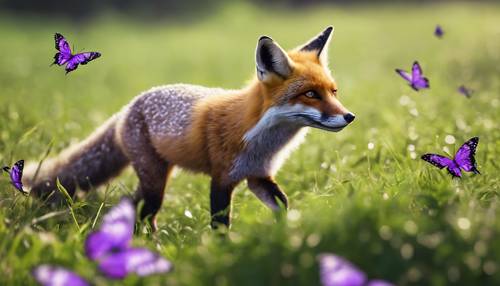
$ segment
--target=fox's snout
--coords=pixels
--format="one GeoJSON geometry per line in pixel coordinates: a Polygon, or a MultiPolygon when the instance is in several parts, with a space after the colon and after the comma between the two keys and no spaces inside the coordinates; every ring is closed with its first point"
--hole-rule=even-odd
{"type": "Polygon", "coordinates": [[[348,124],[352,122],[353,120],[354,122],[355,116],[353,113],[350,112],[344,115],[343,116],[344,119],[348,124]]]}

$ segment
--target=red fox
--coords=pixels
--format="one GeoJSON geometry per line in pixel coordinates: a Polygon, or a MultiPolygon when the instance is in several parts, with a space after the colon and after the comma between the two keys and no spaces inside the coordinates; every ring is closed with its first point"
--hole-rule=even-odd
{"type": "Polygon", "coordinates": [[[140,214],[142,220],[146,218],[156,230],[156,215],[162,204],[165,186],[174,166],[211,176],[210,196],[211,224],[214,228],[221,224],[229,227],[232,193],[236,185],[246,179],[249,188],[260,200],[273,210],[289,207],[287,197],[274,180],[274,176],[292,150],[301,143],[309,127],[338,132],[354,120],[355,116],[342,105],[337,97],[338,89],[328,67],[327,50],[333,29],[329,27],[302,46],[286,53],[271,37],[263,36],[258,40],[256,51],[256,78],[246,87],[240,90],[230,90],[183,84],[167,85],[153,88],[139,95],[85,140],[42,164],[35,179],[36,164],[26,168],[24,182],[35,196],[44,196],[54,190],[56,178],[73,195],[77,187],[86,190],[99,185],[116,176],[130,163],[139,179],[136,195],[136,203],[143,199],[144,204],[140,214]]]}

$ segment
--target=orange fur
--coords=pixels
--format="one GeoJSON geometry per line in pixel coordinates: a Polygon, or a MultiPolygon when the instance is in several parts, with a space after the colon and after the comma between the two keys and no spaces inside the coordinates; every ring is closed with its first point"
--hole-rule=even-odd
{"type": "Polygon", "coordinates": [[[154,142],[159,153],[168,161],[186,169],[205,173],[222,181],[228,181],[227,175],[232,164],[237,155],[241,152],[245,145],[242,139],[244,134],[252,128],[269,108],[284,100],[290,86],[297,85],[292,92],[298,96],[290,99],[291,104],[299,102],[329,115],[348,113],[333,93],[338,88],[327,67],[323,66],[313,52],[289,51],[288,55],[293,61],[293,75],[285,80],[278,77],[273,78],[272,83],[264,83],[254,79],[248,87],[224,95],[207,97],[196,104],[193,115],[193,121],[186,135],[179,138],[171,138],[167,141],[161,142],[154,142]],[[322,97],[321,101],[310,99],[304,96],[299,96],[309,90],[316,90],[322,97]]]}

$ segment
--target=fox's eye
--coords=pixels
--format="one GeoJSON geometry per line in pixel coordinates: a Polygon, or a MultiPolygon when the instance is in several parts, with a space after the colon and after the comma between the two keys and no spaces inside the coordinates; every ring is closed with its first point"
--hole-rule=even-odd
{"type": "Polygon", "coordinates": [[[318,94],[318,93],[312,90],[308,91],[304,94],[304,95],[309,98],[319,99],[321,98],[318,94]]]}
{"type": "Polygon", "coordinates": [[[337,96],[337,92],[338,90],[337,89],[333,89],[332,91],[335,96],[337,96]]]}

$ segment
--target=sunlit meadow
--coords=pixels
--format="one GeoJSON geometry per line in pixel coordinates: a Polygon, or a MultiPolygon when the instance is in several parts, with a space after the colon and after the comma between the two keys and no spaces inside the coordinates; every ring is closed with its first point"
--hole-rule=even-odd
{"type": "Polygon", "coordinates": [[[73,205],[63,204],[53,209],[34,199],[24,197],[11,186],[5,172],[0,182],[0,285],[35,284],[29,270],[42,262],[63,265],[98,285],[319,285],[317,256],[324,252],[334,252],[347,258],[364,270],[370,278],[382,278],[399,285],[500,285],[499,167],[500,147],[500,5],[458,4],[415,6],[351,6],[290,10],[237,4],[228,6],[193,21],[164,21],[145,23],[108,13],[90,22],[78,25],[60,20],[20,19],[11,15],[0,15],[0,163],[7,166],[20,159],[39,161],[82,139],[141,91],[156,85],[181,82],[232,88],[242,87],[254,74],[254,50],[258,37],[263,34],[271,36],[285,48],[292,48],[304,42],[328,25],[335,25],[335,31],[329,52],[332,71],[339,85],[340,101],[357,115],[356,122],[338,134],[312,130],[306,141],[290,158],[276,178],[289,197],[291,207],[287,214],[274,214],[263,205],[241,184],[236,191],[232,227],[227,235],[218,235],[209,228],[209,178],[179,171],[170,182],[159,218],[159,231],[152,234],[146,227],[140,228],[133,243],[155,249],[175,265],[172,273],[144,278],[130,277],[123,281],[107,281],[85,257],[83,247],[86,235],[99,224],[101,216],[124,195],[133,193],[137,179],[130,168],[110,183],[87,194],[80,194],[73,205]],[[452,180],[445,170],[440,170],[419,159],[422,154],[432,152],[452,156],[462,143],[473,136],[481,137],[476,157],[481,175],[466,174],[461,180],[452,180]],[[53,32],[63,33],[77,50],[98,50],[103,56],[67,76],[62,68],[50,65],[54,53],[53,32]],[[394,72],[395,68],[410,69],[413,60],[418,60],[430,81],[431,89],[415,92],[394,72]],[[462,83],[475,91],[470,99],[458,93],[457,89],[462,83]],[[432,35],[437,23],[446,31],[442,40],[432,35]]]}

